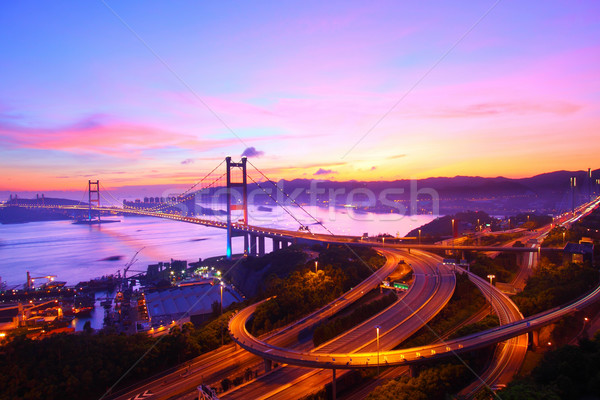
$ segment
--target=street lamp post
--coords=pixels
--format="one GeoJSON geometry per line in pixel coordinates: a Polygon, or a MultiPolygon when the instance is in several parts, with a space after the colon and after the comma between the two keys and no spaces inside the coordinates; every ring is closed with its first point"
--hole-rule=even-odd
{"type": "Polygon", "coordinates": [[[564,231],[562,232],[563,236],[563,246],[565,243],[566,231],[564,231]]]}
{"type": "Polygon", "coordinates": [[[382,245],[384,248],[385,244],[385,236],[383,236],[382,239],[382,245]]]}
{"type": "Polygon", "coordinates": [[[452,224],[452,236],[454,239],[455,235],[455,227],[454,229],[455,220],[453,219],[451,220],[452,224]]]}
{"type": "Polygon", "coordinates": [[[221,281],[220,288],[220,315],[224,314],[223,313],[223,285],[221,281]]]}
{"type": "Polygon", "coordinates": [[[318,261],[315,261],[315,273],[317,273],[318,267],[318,261]]]}
{"type": "Polygon", "coordinates": [[[421,229],[419,229],[418,232],[418,244],[421,244],[421,229]]]}
{"type": "MultiPolygon", "coordinates": [[[[221,280],[220,289],[220,314],[222,317],[223,311],[223,283],[221,280]]],[[[224,336],[223,329],[221,326],[221,346],[223,346],[224,342],[224,336]]]]}
{"type": "Polygon", "coordinates": [[[379,362],[379,351],[380,353],[379,346],[379,336],[380,328],[382,328],[378,325],[374,328],[376,328],[377,346],[377,375],[379,376],[380,371],[379,362]]]}
{"type": "Polygon", "coordinates": [[[489,278],[490,282],[490,306],[492,309],[493,311],[493,301],[492,284],[493,286],[492,281],[495,277],[495,275],[494,274],[490,274],[486,276],[489,278]]]}

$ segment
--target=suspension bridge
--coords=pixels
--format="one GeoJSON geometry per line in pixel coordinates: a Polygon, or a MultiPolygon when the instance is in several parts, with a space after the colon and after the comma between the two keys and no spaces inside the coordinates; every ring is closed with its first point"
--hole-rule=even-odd
{"type": "Polygon", "coordinates": [[[46,203],[43,197],[33,202],[12,198],[5,206],[80,211],[88,216],[81,222],[90,224],[101,223],[100,216],[108,214],[129,214],[156,217],[227,230],[226,256],[232,258],[232,244],[235,237],[243,237],[245,254],[256,256],[265,255],[265,238],[272,240],[273,250],[284,248],[294,243],[309,244],[320,242],[355,242],[358,237],[335,235],[293,198],[255,166],[245,156],[238,162],[233,161],[231,157],[226,157],[223,161],[190,187],[181,193],[160,198],[151,198],[151,203],[141,203],[120,201],[101,185],[99,180],[89,180],[87,189],[79,203],[70,205],[46,203]],[[298,231],[274,228],[266,228],[248,224],[248,184],[250,180],[264,195],[288,214],[299,226],[298,231]],[[312,221],[312,225],[320,225],[327,234],[311,232],[302,220],[289,210],[290,205],[304,214],[303,218],[312,221]],[[197,198],[210,198],[211,208],[202,208],[204,215],[200,216],[195,213],[197,198]],[[83,202],[87,196],[87,203],[83,202]],[[224,206],[225,210],[218,208],[224,206]]]}
{"type": "Polygon", "coordinates": [[[89,180],[86,191],[79,203],[68,205],[46,203],[43,197],[34,201],[25,201],[12,197],[3,207],[12,206],[77,211],[88,216],[82,223],[101,223],[100,216],[108,214],[130,214],[156,217],[227,230],[226,245],[226,257],[231,258],[233,254],[232,245],[234,238],[242,238],[244,255],[261,256],[265,254],[265,239],[272,240],[272,249],[276,250],[295,244],[338,243],[352,243],[357,245],[428,250],[483,251],[505,251],[521,253],[546,251],[547,249],[525,247],[465,246],[450,244],[423,244],[410,241],[395,243],[387,243],[381,238],[366,238],[358,236],[336,235],[311,213],[245,157],[238,161],[233,161],[231,157],[227,157],[207,174],[181,193],[160,198],[150,198],[148,202],[143,203],[120,201],[101,185],[99,180],[89,180]],[[294,230],[260,226],[249,224],[248,212],[249,200],[248,186],[250,182],[257,188],[259,192],[291,217],[298,225],[298,229],[294,230]],[[201,216],[196,211],[197,199],[210,199],[210,208],[202,207],[201,216]],[[310,226],[318,226],[321,233],[311,231],[305,221],[311,221],[310,226]],[[291,211],[292,208],[303,215],[299,217],[291,211]],[[87,203],[83,202],[87,195],[87,203]]]}

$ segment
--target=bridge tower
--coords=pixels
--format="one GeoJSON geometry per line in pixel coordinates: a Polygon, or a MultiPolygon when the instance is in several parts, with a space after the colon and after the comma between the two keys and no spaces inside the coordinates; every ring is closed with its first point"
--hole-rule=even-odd
{"type": "MultiPolygon", "coordinates": [[[[88,203],[89,207],[88,218],[88,222],[92,223],[92,206],[100,207],[100,199],[99,180],[94,181],[90,180],[88,182],[88,203]]],[[[100,214],[98,214],[98,220],[100,220],[100,214]]]]}
{"type": "MultiPolygon", "coordinates": [[[[232,256],[232,237],[237,236],[232,228],[232,219],[231,212],[237,210],[243,210],[243,224],[248,226],[247,182],[247,176],[246,172],[247,158],[242,156],[241,162],[232,162],[231,157],[226,157],[227,179],[226,204],[227,202],[227,250],[226,255],[229,260],[232,256]],[[241,200],[241,204],[237,202],[232,204],[233,197],[232,194],[232,188],[242,187],[241,200]],[[241,171],[241,179],[232,179],[232,171],[241,171]]],[[[246,252],[248,248],[248,235],[245,233],[241,233],[244,237],[244,248],[246,252]]]]}

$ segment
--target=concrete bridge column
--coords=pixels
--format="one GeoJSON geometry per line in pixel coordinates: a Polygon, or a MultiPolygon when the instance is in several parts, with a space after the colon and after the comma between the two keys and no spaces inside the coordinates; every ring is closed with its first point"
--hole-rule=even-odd
{"type": "Polygon", "coordinates": [[[262,257],[263,256],[265,255],[265,237],[263,236],[258,236],[258,255],[262,257]]]}
{"type": "Polygon", "coordinates": [[[250,248],[249,239],[250,234],[243,234],[244,242],[244,254],[246,255],[250,255],[249,248],[250,248]]]}
{"type": "Polygon", "coordinates": [[[248,255],[251,256],[255,256],[256,254],[256,236],[252,234],[249,233],[248,236],[249,240],[248,242],[248,246],[246,250],[248,255]]]}
{"type": "Polygon", "coordinates": [[[281,240],[273,238],[273,251],[275,251],[281,249],[281,240]]]}
{"type": "Polygon", "coordinates": [[[539,330],[534,330],[531,332],[532,338],[532,346],[535,350],[535,348],[539,347],[539,330]]]}
{"type": "Polygon", "coordinates": [[[266,359],[264,359],[265,370],[265,374],[266,372],[270,372],[272,368],[272,360],[266,359]]]}
{"type": "Polygon", "coordinates": [[[526,264],[528,256],[530,255],[527,253],[520,253],[522,254],[517,254],[516,260],[517,258],[517,265],[520,269],[521,268],[526,264]]]}
{"type": "Polygon", "coordinates": [[[282,248],[287,248],[289,245],[289,241],[285,240],[284,240],[280,243],[282,244],[282,248]]]}
{"type": "Polygon", "coordinates": [[[415,378],[419,375],[419,373],[420,369],[418,365],[413,364],[409,366],[409,373],[410,377],[415,378]]]}
{"type": "Polygon", "coordinates": [[[334,367],[332,370],[332,399],[335,400],[336,400],[336,370],[334,367]]]}

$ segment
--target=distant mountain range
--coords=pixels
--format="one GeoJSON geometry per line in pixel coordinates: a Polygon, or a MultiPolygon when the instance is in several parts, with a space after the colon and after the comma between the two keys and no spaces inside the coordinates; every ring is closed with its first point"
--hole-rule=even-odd
{"type": "MultiPolygon", "coordinates": [[[[540,213],[555,213],[570,209],[573,201],[578,204],[588,199],[590,195],[599,193],[600,189],[595,183],[600,177],[600,170],[593,170],[591,181],[587,176],[587,171],[559,171],[542,174],[527,178],[514,179],[502,177],[491,178],[462,176],[448,177],[436,177],[417,180],[373,181],[345,181],[313,180],[309,179],[281,180],[275,184],[300,204],[330,205],[333,199],[336,207],[351,203],[364,211],[390,212],[415,211],[422,213],[431,212],[435,203],[432,199],[431,193],[437,193],[440,214],[448,214],[468,210],[480,210],[495,215],[505,215],[526,211],[534,211],[540,213]],[[570,186],[570,177],[576,177],[576,187],[572,194],[570,186]]],[[[180,186],[156,185],[152,186],[127,186],[111,189],[112,195],[120,199],[126,198],[130,200],[147,196],[161,196],[184,191],[188,187],[180,186]]],[[[271,195],[286,204],[290,204],[290,199],[275,188],[274,181],[248,184],[249,193],[253,193],[254,204],[274,205],[273,201],[262,191],[270,189],[271,195]]],[[[196,197],[198,201],[206,200],[215,194],[220,188],[212,188],[209,192],[196,197]]],[[[81,199],[82,193],[62,192],[60,197],[81,199]]],[[[0,195],[8,199],[9,193],[3,191],[0,195]]],[[[27,197],[28,193],[18,193],[23,197],[27,197]]]]}
{"type": "MultiPolygon", "coordinates": [[[[400,204],[407,210],[416,210],[420,213],[431,212],[433,208],[432,193],[438,193],[440,214],[448,214],[469,210],[481,210],[491,214],[504,215],[513,214],[525,211],[534,211],[540,213],[557,213],[571,208],[573,199],[576,205],[586,200],[592,195],[600,192],[596,179],[600,178],[600,170],[594,170],[590,181],[587,177],[587,171],[559,171],[537,175],[533,177],[516,179],[497,177],[492,178],[460,176],[427,178],[416,181],[406,180],[365,182],[357,181],[318,181],[303,179],[288,181],[280,181],[276,183],[288,194],[297,194],[296,201],[310,204],[316,197],[318,204],[331,204],[331,194],[337,192],[336,205],[352,203],[362,209],[383,212],[396,211],[400,204]],[[572,194],[570,185],[571,176],[576,178],[576,187],[572,194]],[[395,201],[391,207],[385,200],[395,201]]],[[[271,187],[274,192],[272,184],[261,183],[262,188],[271,187]]],[[[249,185],[249,190],[255,190],[257,185],[249,185]]]]}

